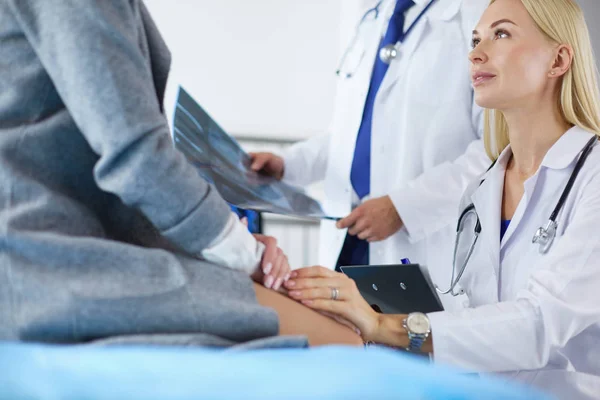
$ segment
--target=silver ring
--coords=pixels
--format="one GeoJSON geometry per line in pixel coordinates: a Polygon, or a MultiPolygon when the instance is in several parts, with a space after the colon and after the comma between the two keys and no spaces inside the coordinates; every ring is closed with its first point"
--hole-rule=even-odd
{"type": "Polygon", "coordinates": [[[331,300],[338,300],[339,296],[339,289],[337,288],[331,288],[331,300]]]}

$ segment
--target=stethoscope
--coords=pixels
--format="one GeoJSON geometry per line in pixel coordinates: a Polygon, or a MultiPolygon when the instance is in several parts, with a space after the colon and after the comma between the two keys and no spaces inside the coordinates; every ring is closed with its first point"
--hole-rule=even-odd
{"type": "MultiPolygon", "coordinates": [[[[452,271],[450,288],[444,292],[436,286],[436,290],[441,294],[452,294],[452,296],[456,296],[464,294],[463,288],[456,292],[454,290],[464,273],[475,247],[482,229],[480,221],[476,210],[474,204],[469,204],[460,215],[456,230],[456,236],[453,255],[452,271]],[[473,241],[468,250],[464,261],[462,264],[458,274],[455,279],[457,254],[460,236],[463,230],[464,222],[469,214],[474,214],[476,218],[473,241]]],[[[593,148],[598,138],[594,137],[589,140],[584,148],[566,185],[545,227],[540,227],[535,233],[532,240],[532,244],[538,244],[540,253],[544,254],[548,252],[556,236],[558,225],[556,221],[558,215],[566,201],[579,172],[593,148]]],[[[482,180],[479,185],[481,185],[486,180],[482,180]]],[[[488,170],[494,166],[495,161],[488,170]]]]}
{"type": "MultiPolygon", "coordinates": [[[[348,57],[353,51],[358,41],[360,34],[361,28],[367,20],[376,21],[379,17],[381,6],[384,0],[380,0],[375,6],[367,10],[360,21],[353,37],[349,45],[344,52],[335,73],[339,76],[343,76],[347,79],[352,78],[354,74],[360,66],[365,56],[366,50],[363,50],[356,63],[352,68],[348,68],[347,72],[342,72],[346,65],[348,57]]],[[[391,44],[382,48],[379,53],[379,56],[382,62],[389,64],[397,57],[398,53],[397,44],[391,44]]],[[[406,38],[419,21],[436,0],[431,0],[415,20],[405,32],[404,37],[406,38]]]]}

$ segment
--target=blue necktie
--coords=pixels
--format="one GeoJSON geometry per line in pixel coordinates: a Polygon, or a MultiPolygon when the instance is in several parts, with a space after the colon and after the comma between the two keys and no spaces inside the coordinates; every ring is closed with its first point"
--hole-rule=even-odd
{"type": "MultiPolygon", "coordinates": [[[[367,196],[370,192],[371,148],[371,133],[374,102],[380,86],[388,69],[389,65],[381,61],[378,52],[371,78],[370,86],[365,103],[361,125],[357,137],[353,161],[351,171],[351,182],[354,189],[360,198],[367,196]]],[[[388,28],[379,48],[380,50],[387,45],[394,44],[404,39],[404,33],[405,12],[416,4],[411,0],[397,0],[394,12],[389,23],[388,28]]]]}

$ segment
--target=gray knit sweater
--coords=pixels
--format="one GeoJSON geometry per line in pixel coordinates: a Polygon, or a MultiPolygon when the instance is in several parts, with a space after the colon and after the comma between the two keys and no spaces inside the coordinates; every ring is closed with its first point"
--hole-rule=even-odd
{"type": "Polygon", "coordinates": [[[123,337],[149,337],[174,334],[188,338],[190,334],[203,333],[195,343],[202,344],[208,333],[235,343],[277,334],[278,323],[275,313],[258,305],[247,274],[208,264],[195,257],[222,231],[230,214],[226,204],[172,146],[161,106],[171,57],[141,0],[0,0],[0,340],[14,340],[71,343],[123,337]]]}

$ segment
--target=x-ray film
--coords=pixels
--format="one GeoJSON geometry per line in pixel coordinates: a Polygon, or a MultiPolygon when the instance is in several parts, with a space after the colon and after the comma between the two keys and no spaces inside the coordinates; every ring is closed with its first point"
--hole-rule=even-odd
{"type": "Polygon", "coordinates": [[[226,133],[194,100],[183,88],[179,88],[174,120],[173,132],[175,145],[197,169],[202,177],[214,185],[224,199],[239,208],[293,216],[326,219],[340,219],[325,214],[319,202],[309,196],[301,189],[278,180],[255,172],[250,169],[250,158],[233,138],[226,133]]]}

